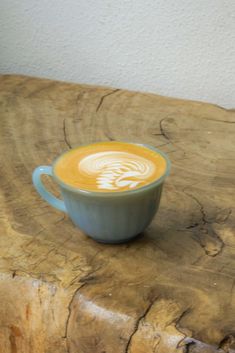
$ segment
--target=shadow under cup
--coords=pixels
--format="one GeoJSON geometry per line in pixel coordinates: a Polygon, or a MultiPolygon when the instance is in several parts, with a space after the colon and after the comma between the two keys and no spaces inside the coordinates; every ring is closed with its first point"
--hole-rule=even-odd
{"type": "Polygon", "coordinates": [[[65,184],[54,172],[55,165],[60,157],[54,162],[53,166],[41,166],[36,168],[33,173],[33,183],[36,189],[43,198],[52,206],[68,214],[74,224],[87,234],[98,242],[109,243],[122,243],[130,240],[145,230],[152,220],[158,209],[164,182],[170,171],[170,162],[167,156],[159,150],[151,146],[143,145],[142,146],[152,150],[161,155],[166,161],[166,169],[164,174],[158,179],[142,187],[131,190],[119,192],[98,192],[82,190],[65,184]],[[63,200],[59,200],[48,191],[47,191],[42,183],[41,177],[44,174],[50,175],[59,186],[63,200]]]}

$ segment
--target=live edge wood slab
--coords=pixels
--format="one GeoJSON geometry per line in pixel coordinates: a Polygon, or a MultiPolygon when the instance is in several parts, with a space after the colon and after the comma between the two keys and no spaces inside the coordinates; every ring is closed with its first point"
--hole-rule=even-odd
{"type": "MultiPolygon", "coordinates": [[[[0,78],[0,183],[0,353],[187,353],[235,352],[235,112],[214,105],[162,97],[157,95],[91,86],[71,84],[27,77],[6,75],[0,78]],[[165,185],[159,212],[151,225],[142,236],[130,243],[116,246],[98,244],[76,229],[66,215],[54,209],[41,199],[32,186],[31,173],[37,165],[50,165],[54,158],[62,152],[77,145],[96,141],[112,139],[147,143],[160,148],[169,155],[172,162],[172,172],[165,185]]],[[[46,181],[53,192],[59,192],[51,180],[46,181]]]]}

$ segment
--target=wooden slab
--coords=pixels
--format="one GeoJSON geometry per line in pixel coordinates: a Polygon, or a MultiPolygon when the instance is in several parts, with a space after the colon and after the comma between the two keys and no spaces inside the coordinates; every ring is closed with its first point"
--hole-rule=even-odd
{"type": "MultiPolygon", "coordinates": [[[[214,105],[162,97],[155,95],[83,85],[78,85],[20,76],[7,76],[0,77],[0,180],[1,184],[0,203],[0,353],[184,353],[235,352],[235,112],[214,105]],[[71,147],[101,140],[118,140],[147,143],[160,148],[170,156],[172,163],[172,172],[166,183],[159,212],[143,236],[130,243],[116,246],[98,244],[74,227],[66,215],[54,209],[41,199],[32,186],[31,173],[36,166],[50,164],[57,155],[71,147]]],[[[48,179],[47,184],[53,192],[58,192],[52,181],[48,179]]]]}

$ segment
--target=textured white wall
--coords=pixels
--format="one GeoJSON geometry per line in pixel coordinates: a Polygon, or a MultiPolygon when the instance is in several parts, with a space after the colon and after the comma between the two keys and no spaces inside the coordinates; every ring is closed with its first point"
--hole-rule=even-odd
{"type": "Polygon", "coordinates": [[[78,0],[0,0],[0,72],[27,74],[77,82],[101,84],[123,88],[154,92],[161,94],[185,98],[209,101],[228,107],[235,107],[235,0],[78,0]]]}

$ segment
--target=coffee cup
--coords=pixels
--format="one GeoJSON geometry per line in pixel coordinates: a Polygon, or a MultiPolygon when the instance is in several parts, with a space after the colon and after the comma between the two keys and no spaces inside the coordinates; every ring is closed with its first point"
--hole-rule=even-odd
{"type": "Polygon", "coordinates": [[[170,162],[166,154],[152,146],[141,144],[110,141],[81,146],[66,152],[57,158],[51,166],[40,166],[35,169],[32,176],[34,186],[43,199],[57,209],[68,214],[74,224],[86,234],[98,242],[109,243],[122,243],[128,241],[144,231],[150,223],[158,210],[164,182],[170,171],[170,162]],[[46,189],[41,179],[42,174],[50,175],[58,185],[61,193],[61,199],[57,198],[46,189]]]}

